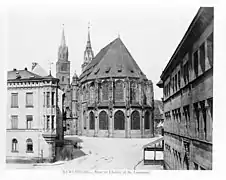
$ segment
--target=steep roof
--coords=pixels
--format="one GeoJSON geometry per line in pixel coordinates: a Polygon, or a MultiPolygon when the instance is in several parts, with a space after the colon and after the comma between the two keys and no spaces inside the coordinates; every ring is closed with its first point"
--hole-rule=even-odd
{"type": "Polygon", "coordinates": [[[113,77],[127,77],[142,78],[147,79],[127,49],[123,43],[120,38],[117,38],[102,49],[100,51],[90,63],[86,68],[79,78],[82,81],[94,79],[98,78],[113,77]]]}
{"type": "Polygon", "coordinates": [[[58,81],[58,79],[51,76],[53,75],[41,76],[39,75],[27,70],[28,69],[23,70],[19,70],[13,69],[15,70],[9,71],[7,73],[7,80],[10,81],[14,81],[27,80],[25,81],[32,80],[30,81],[35,80],[45,80],[43,79],[48,80],[46,79],[56,80],[58,81]]]}
{"type": "Polygon", "coordinates": [[[36,65],[32,67],[32,72],[38,75],[43,76],[48,76],[48,75],[44,68],[43,68],[37,63],[34,64],[36,65]]]}
{"type": "Polygon", "coordinates": [[[14,69],[13,71],[8,71],[7,80],[11,80],[20,79],[20,80],[25,79],[37,78],[36,79],[42,78],[42,77],[34,73],[27,70],[18,70],[14,69]]]}

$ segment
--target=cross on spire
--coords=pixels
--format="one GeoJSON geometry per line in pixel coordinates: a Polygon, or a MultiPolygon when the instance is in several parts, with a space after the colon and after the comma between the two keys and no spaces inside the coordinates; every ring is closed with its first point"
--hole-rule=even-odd
{"type": "Polygon", "coordinates": [[[48,65],[49,63],[49,73],[51,76],[51,65],[54,64],[54,63],[49,60],[48,65]]]}

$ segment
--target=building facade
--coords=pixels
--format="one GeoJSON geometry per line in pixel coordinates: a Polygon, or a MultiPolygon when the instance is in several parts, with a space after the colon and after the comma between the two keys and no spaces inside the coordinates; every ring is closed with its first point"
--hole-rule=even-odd
{"type": "Polygon", "coordinates": [[[74,134],[99,137],[123,137],[127,138],[140,137],[150,137],[154,136],[154,100],[153,85],[151,80],[148,80],[124,45],[120,38],[116,39],[103,48],[95,57],[91,47],[90,32],[88,32],[88,39],[84,54],[84,60],[82,66],[82,74],[78,77],[76,73],[73,75],[72,82],[69,87],[65,92],[65,116],[66,120],[65,131],[66,134],[74,134]]]}
{"type": "Polygon", "coordinates": [[[52,161],[55,157],[55,141],[58,139],[63,139],[62,119],[61,110],[61,103],[62,99],[58,87],[58,79],[54,78],[50,75],[43,77],[29,71],[25,68],[24,70],[18,70],[8,71],[7,84],[7,119],[6,142],[6,160],[10,161],[27,160],[31,161],[44,160],[52,161]]]}
{"type": "Polygon", "coordinates": [[[202,7],[199,10],[170,60],[162,73],[160,82],[156,85],[163,89],[164,117],[164,139],[165,143],[164,148],[164,159],[166,169],[195,169],[208,170],[212,169],[212,138],[213,106],[213,29],[214,25],[213,20],[213,7],[202,7]]]}

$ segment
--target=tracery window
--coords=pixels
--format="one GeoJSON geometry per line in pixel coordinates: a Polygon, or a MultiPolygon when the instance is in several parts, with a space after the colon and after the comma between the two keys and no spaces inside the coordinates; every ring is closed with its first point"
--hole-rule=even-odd
{"type": "Polygon", "coordinates": [[[115,85],[115,101],[123,101],[124,97],[124,93],[123,82],[120,80],[118,80],[115,85]]]}
{"type": "Polygon", "coordinates": [[[89,117],[90,121],[90,129],[93,130],[94,130],[95,126],[95,117],[93,112],[90,112],[89,116],[90,118],[89,117]]]}
{"type": "Polygon", "coordinates": [[[106,112],[105,111],[101,111],[99,115],[99,129],[102,130],[107,130],[108,128],[108,116],[106,112]]]}
{"type": "Polygon", "coordinates": [[[130,98],[132,103],[135,102],[136,102],[136,94],[137,88],[135,83],[133,82],[131,82],[130,91],[130,98]]]}
{"type": "Polygon", "coordinates": [[[119,110],[114,114],[114,129],[117,130],[124,130],[125,128],[125,117],[123,112],[119,110]]]}
{"type": "Polygon", "coordinates": [[[131,115],[131,130],[139,130],[140,128],[140,116],[139,112],[135,110],[135,112],[134,110],[132,114],[131,115]]]}
{"type": "Polygon", "coordinates": [[[144,120],[145,122],[145,129],[150,129],[150,115],[149,111],[146,111],[144,120]]]}
{"type": "Polygon", "coordinates": [[[104,83],[103,81],[102,88],[102,100],[105,101],[109,100],[109,97],[108,94],[109,96],[108,91],[108,83],[106,80],[104,83]]]}
{"type": "Polygon", "coordinates": [[[93,85],[91,85],[90,88],[90,102],[93,103],[95,102],[95,90],[93,85]]]}

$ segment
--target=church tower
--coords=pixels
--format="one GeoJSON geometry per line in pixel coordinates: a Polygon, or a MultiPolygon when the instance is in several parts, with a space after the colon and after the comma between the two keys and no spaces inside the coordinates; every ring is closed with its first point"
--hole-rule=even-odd
{"type": "Polygon", "coordinates": [[[67,48],[64,32],[64,27],[62,31],[62,36],[61,43],[59,47],[58,54],[58,60],[56,64],[56,77],[60,80],[59,82],[60,88],[63,92],[70,84],[70,61],[68,61],[68,46],[67,48]]]}
{"type": "Polygon", "coordinates": [[[94,54],[91,46],[90,33],[90,23],[88,26],[88,36],[86,48],[84,52],[84,58],[83,63],[81,67],[82,67],[82,72],[84,71],[87,66],[91,61],[94,57],[94,54]]]}

